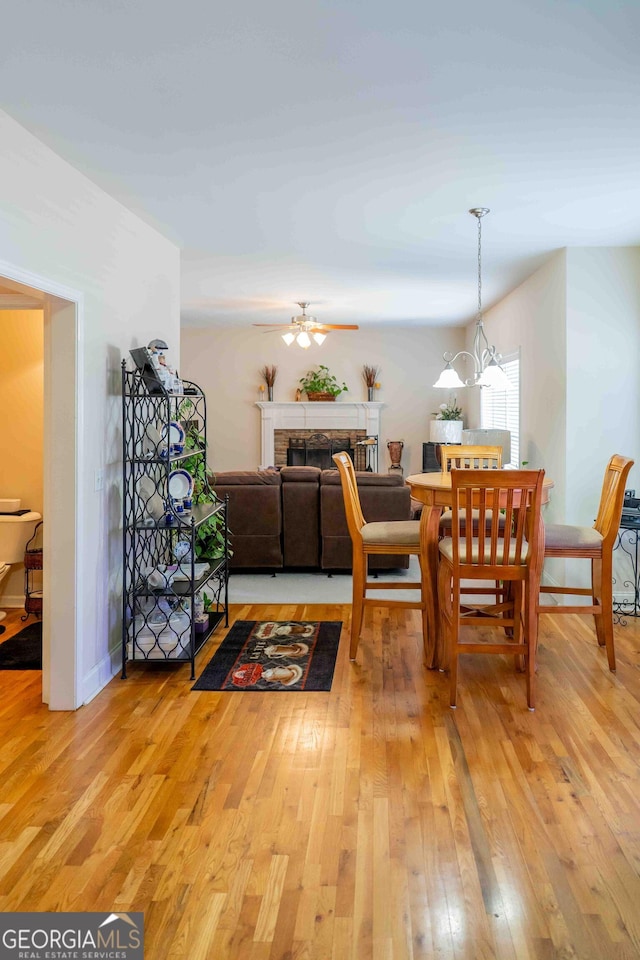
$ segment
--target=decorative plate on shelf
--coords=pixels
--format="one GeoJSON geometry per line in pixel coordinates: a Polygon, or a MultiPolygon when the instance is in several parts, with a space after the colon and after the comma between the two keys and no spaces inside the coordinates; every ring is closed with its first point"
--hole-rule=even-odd
{"type": "Polygon", "coordinates": [[[192,495],[194,483],[193,478],[189,472],[183,469],[175,469],[169,474],[168,489],[170,497],[181,500],[192,495]]]}
{"type": "MultiPolygon", "coordinates": [[[[168,444],[168,454],[182,453],[184,449],[185,439],[185,432],[181,424],[175,421],[170,421],[168,425],[164,424],[162,428],[162,439],[165,445],[168,444]]],[[[162,451],[162,455],[167,455],[167,448],[166,445],[162,451]]]]}

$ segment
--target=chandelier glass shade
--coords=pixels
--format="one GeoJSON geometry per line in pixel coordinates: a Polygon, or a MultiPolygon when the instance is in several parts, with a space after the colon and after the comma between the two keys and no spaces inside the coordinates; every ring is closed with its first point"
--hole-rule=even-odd
{"type": "Polygon", "coordinates": [[[457,389],[467,386],[480,386],[504,389],[508,388],[508,378],[500,363],[501,357],[494,346],[489,344],[484,330],[482,312],[481,229],[481,219],[490,212],[488,208],[473,208],[468,211],[477,218],[478,228],[478,306],[472,352],[463,350],[453,354],[447,351],[443,355],[445,366],[434,386],[435,388],[457,389]],[[474,365],[473,376],[463,380],[452,365],[461,356],[470,357],[474,365]]]}

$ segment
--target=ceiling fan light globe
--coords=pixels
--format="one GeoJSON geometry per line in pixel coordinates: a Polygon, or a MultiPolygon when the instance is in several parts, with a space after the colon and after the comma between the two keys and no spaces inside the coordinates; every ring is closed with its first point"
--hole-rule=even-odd
{"type": "Polygon", "coordinates": [[[325,334],[318,332],[314,332],[312,335],[315,342],[319,345],[323,343],[326,338],[326,334],[325,334]]]}
{"type": "Polygon", "coordinates": [[[287,346],[291,345],[295,341],[295,336],[292,332],[288,332],[284,334],[283,333],[282,338],[287,346]]]}
{"type": "Polygon", "coordinates": [[[303,330],[296,338],[298,345],[304,349],[307,349],[311,345],[311,341],[307,333],[303,330]]]}

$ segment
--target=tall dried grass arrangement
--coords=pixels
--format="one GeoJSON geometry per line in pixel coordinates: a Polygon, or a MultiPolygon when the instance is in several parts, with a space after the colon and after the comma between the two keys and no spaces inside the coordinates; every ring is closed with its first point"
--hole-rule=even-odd
{"type": "Polygon", "coordinates": [[[277,367],[274,365],[265,365],[260,372],[267,386],[273,387],[277,374],[277,367]]]}
{"type": "Polygon", "coordinates": [[[362,373],[363,379],[367,387],[374,387],[378,378],[379,368],[371,365],[364,365],[362,373]]]}

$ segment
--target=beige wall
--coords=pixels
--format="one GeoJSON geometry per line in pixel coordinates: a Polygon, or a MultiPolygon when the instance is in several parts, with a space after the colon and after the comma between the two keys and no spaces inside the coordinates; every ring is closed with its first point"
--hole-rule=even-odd
{"type": "MultiPolygon", "coordinates": [[[[363,364],[379,365],[381,387],[377,398],[385,404],[381,415],[380,469],[386,472],[389,462],[386,444],[388,440],[404,440],[403,461],[404,474],[420,472],[422,463],[422,442],[428,440],[431,415],[450,394],[432,387],[443,366],[442,352],[462,347],[463,328],[448,329],[406,326],[382,327],[362,325],[360,331],[332,332],[321,347],[315,345],[304,351],[296,345],[286,346],[277,332],[265,332],[248,324],[243,327],[182,328],[182,376],[196,381],[206,392],[208,412],[209,463],[213,470],[256,469],[260,461],[260,410],[254,403],[259,399],[260,369],[267,363],[279,367],[273,399],[293,402],[300,377],[317,364],[324,363],[340,382],[345,381],[350,390],[336,400],[366,400],[366,389],[361,376],[363,364]]],[[[460,403],[464,408],[464,397],[458,396],[460,403]]]]}
{"type": "MultiPolygon", "coordinates": [[[[2,311],[0,313],[0,409],[10,414],[3,417],[3,454],[0,463],[0,497],[18,497],[22,499],[22,506],[42,513],[43,491],[43,397],[44,323],[42,310],[2,311]]],[[[20,564],[15,566],[0,585],[0,605],[21,603],[24,595],[24,566],[20,564]]]]}
{"type": "MultiPolygon", "coordinates": [[[[628,484],[640,492],[640,312],[640,247],[604,248],[572,248],[558,252],[531,277],[484,315],[488,338],[503,354],[521,348],[521,454],[534,466],[543,466],[556,483],[546,515],[547,521],[591,526],[596,515],[606,463],[613,453],[620,453],[636,460],[628,484]]],[[[544,573],[551,582],[587,585],[588,566],[577,561],[565,564],[547,561],[544,573]]],[[[476,394],[470,416],[479,416],[479,402],[476,394]]],[[[468,343],[473,333],[471,325],[467,331],[468,343]]]]}
{"type": "Polygon", "coordinates": [[[69,404],[65,422],[54,423],[49,440],[55,465],[55,489],[48,490],[55,516],[47,516],[47,528],[58,536],[55,570],[70,571],[77,584],[76,596],[51,589],[48,600],[57,602],[52,622],[45,624],[45,644],[51,645],[51,705],[58,708],[74,707],[94,695],[118,669],[122,599],[121,588],[122,540],[120,362],[131,348],[162,336],[172,345],[172,358],[179,358],[179,251],[175,246],[108,195],[4,113],[0,112],[0,274],[15,280],[25,276],[40,278],[44,289],[78,292],[76,343],[69,347],[69,327],[73,334],[73,309],[67,318],[58,309],[51,309],[51,367],[63,370],[57,345],[63,344],[67,362],[63,378],[48,391],[45,365],[45,393],[56,402],[61,389],[66,397],[75,372],[79,382],[77,402],[69,404]],[[72,458],[56,440],[56,433],[64,431],[79,450],[81,459],[76,468],[72,458]],[[75,511],[61,508],[60,494],[68,499],[70,489],[75,511]],[[104,471],[104,489],[96,489],[97,470],[104,471]],[[78,649],[75,655],[72,641],[77,630],[78,649]]]}
{"type": "Polygon", "coordinates": [[[640,491],[640,247],[619,248],[578,248],[567,251],[567,431],[568,441],[567,474],[571,497],[567,504],[567,521],[577,524],[582,516],[594,517],[606,464],[612,454],[618,453],[635,459],[628,485],[640,491]]]}

